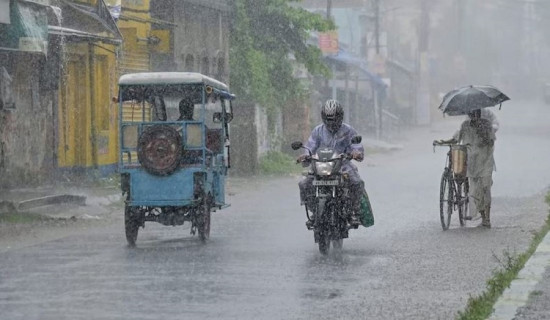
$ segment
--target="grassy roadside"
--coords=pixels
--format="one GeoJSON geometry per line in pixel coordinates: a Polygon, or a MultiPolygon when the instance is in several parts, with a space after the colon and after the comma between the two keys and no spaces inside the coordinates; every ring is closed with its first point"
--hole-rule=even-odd
{"type": "MultiPolygon", "coordinates": [[[[259,166],[261,175],[277,175],[275,176],[292,175],[301,174],[305,169],[300,165],[296,164],[296,158],[286,153],[278,151],[270,151],[263,155],[260,159],[259,166]]],[[[365,157],[379,153],[391,152],[389,150],[374,147],[365,147],[365,157]]]]}
{"type": "Polygon", "coordinates": [[[296,159],[290,155],[279,151],[270,151],[260,158],[259,168],[260,166],[260,174],[265,175],[282,175],[299,174],[303,169],[300,165],[296,164],[296,159]]]}
{"type": "MultiPolygon", "coordinates": [[[[480,295],[476,297],[470,297],[465,310],[458,313],[457,320],[469,320],[486,319],[492,313],[493,307],[497,300],[502,294],[505,289],[509,287],[511,282],[517,277],[517,275],[534,252],[542,240],[550,230],[550,214],[541,229],[535,234],[526,252],[518,255],[513,255],[507,252],[504,255],[506,260],[500,261],[501,267],[493,272],[493,276],[487,281],[486,290],[480,295]]],[[[550,206],[550,191],[546,196],[546,201],[550,206]]]]}
{"type": "Polygon", "coordinates": [[[0,214],[0,224],[28,224],[36,222],[50,220],[42,215],[32,213],[24,212],[9,212],[7,213],[0,214]]]}

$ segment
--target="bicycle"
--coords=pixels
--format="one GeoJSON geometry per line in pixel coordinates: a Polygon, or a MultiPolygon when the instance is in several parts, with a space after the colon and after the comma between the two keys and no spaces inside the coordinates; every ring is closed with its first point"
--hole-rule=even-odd
{"type": "Polygon", "coordinates": [[[468,197],[469,191],[469,183],[466,174],[466,159],[467,145],[452,143],[433,143],[435,153],[435,146],[449,146],[449,150],[447,154],[446,164],[441,178],[440,191],[440,218],[443,231],[448,230],[453,211],[458,211],[459,222],[461,227],[465,225],[465,220],[472,220],[468,213],[468,209],[469,201],[468,197]]]}

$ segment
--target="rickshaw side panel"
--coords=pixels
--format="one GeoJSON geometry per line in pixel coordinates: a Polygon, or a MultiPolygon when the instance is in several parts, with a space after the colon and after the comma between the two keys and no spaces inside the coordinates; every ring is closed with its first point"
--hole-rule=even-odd
{"type": "Polygon", "coordinates": [[[226,179],[225,175],[215,171],[214,176],[212,189],[213,187],[213,194],[216,204],[223,205],[225,205],[225,179],[226,179]]]}
{"type": "Polygon", "coordinates": [[[130,186],[131,202],[135,205],[148,205],[152,206],[159,205],[185,205],[191,203],[194,198],[194,172],[198,172],[198,169],[193,170],[187,169],[183,170],[179,169],[174,174],[166,176],[156,176],[148,173],[142,170],[127,170],[130,174],[130,186]]]}

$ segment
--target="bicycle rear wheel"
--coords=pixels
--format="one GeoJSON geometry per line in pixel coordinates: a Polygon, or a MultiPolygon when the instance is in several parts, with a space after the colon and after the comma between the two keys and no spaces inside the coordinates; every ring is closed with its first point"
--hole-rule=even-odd
{"type": "Polygon", "coordinates": [[[453,201],[454,195],[453,191],[451,175],[449,171],[445,170],[445,171],[442,175],[440,187],[440,217],[441,223],[443,230],[448,230],[450,223],[450,219],[452,214],[453,206],[453,201]]]}

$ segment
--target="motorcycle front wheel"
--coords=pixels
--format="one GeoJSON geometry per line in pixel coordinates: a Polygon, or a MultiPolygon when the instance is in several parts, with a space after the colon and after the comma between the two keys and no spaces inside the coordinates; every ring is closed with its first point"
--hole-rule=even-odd
{"type": "MultiPolygon", "coordinates": [[[[321,231],[317,231],[318,233],[318,242],[319,250],[321,254],[325,255],[328,253],[330,246],[330,240],[328,236],[327,228],[323,225],[321,228],[321,231]]],[[[322,198],[320,199],[319,199],[317,211],[316,215],[317,219],[323,219],[323,217],[325,209],[326,200],[322,198]]],[[[316,225],[319,226],[319,223],[316,225]]]]}
{"type": "Polygon", "coordinates": [[[343,247],[343,239],[338,239],[340,240],[333,240],[331,241],[333,249],[337,250],[341,250],[343,247]]]}

